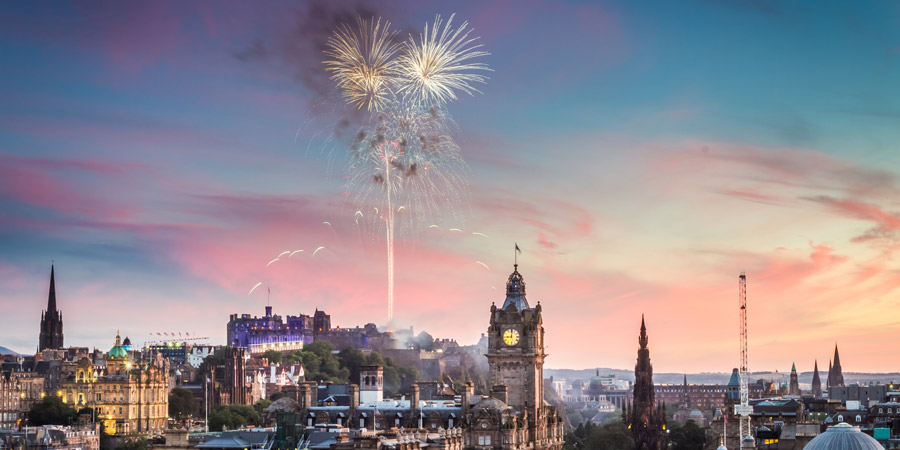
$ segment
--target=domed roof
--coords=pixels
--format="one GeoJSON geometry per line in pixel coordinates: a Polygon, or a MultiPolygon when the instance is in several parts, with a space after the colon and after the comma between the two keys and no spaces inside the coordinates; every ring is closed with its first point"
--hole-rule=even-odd
{"type": "Polygon", "coordinates": [[[117,331],[117,335],[115,340],[115,344],[110,350],[108,354],[109,358],[122,359],[127,359],[128,355],[126,350],[122,347],[119,333],[117,331]]]}
{"type": "Polygon", "coordinates": [[[716,450],[727,450],[727,449],[724,445],[720,445],[716,450]]]}
{"type": "Polygon", "coordinates": [[[830,427],[823,433],[813,439],[806,445],[805,450],[883,450],[883,447],[872,437],[860,431],[859,427],[844,423],[830,427]]]}

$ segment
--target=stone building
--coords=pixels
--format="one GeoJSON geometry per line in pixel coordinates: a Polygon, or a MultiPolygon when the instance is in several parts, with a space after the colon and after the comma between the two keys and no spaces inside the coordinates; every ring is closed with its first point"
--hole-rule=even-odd
{"type": "Polygon", "coordinates": [[[332,449],[365,448],[381,445],[412,449],[428,446],[453,450],[483,448],[529,450],[561,450],[563,443],[563,424],[556,410],[545,401],[543,395],[543,364],[545,358],[541,306],[529,307],[525,295],[525,284],[516,266],[507,283],[507,296],[501,308],[492,304],[488,332],[487,357],[489,361],[491,389],[490,396],[475,395],[473,382],[466,383],[464,392],[455,393],[445,386],[429,386],[424,399],[419,384],[411,385],[408,397],[399,400],[383,398],[383,369],[378,366],[364,366],[360,373],[360,385],[319,385],[315,382],[305,382],[296,387],[287,386],[281,391],[298,402],[300,421],[307,429],[331,426],[346,427],[351,433],[332,445],[332,449]]]}
{"type": "Polygon", "coordinates": [[[798,375],[796,369],[796,365],[793,363],[790,375],[790,382],[789,386],[788,395],[795,396],[800,396],[801,392],[799,386],[798,375]]]}
{"type": "Polygon", "coordinates": [[[168,372],[169,366],[168,360],[159,355],[136,357],[125,350],[117,333],[114,345],[106,355],[105,360],[95,360],[85,357],[76,363],[65,367],[57,394],[66,402],[77,408],[88,407],[94,410],[95,420],[102,425],[105,431],[114,435],[134,433],[157,435],[164,433],[167,426],[169,382],[168,372]]]}
{"type": "Polygon", "coordinates": [[[623,420],[631,431],[636,450],[661,450],[667,448],[665,405],[656,403],[648,345],[649,341],[643,316],[640,330],[638,355],[635,367],[635,380],[633,392],[633,403],[623,411],[623,420]]]}
{"type": "Polygon", "coordinates": [[[15,429],[24,421],[27,413],[35,403],[39,401],[46,395],[43,386],[43,377],[37,372],[22,370],[22,365],[15,365],[0,373],[0,429],[15,429]]]}
{"type": "Polygon", "coordinates": [[[62,314],[57,308],[55,285],[54,267],[51,264],[51,274],[47,309],[42,312],[39,340],[38,352],[47,349],[60,349],[64,347],[63,323],[62,314]]]}

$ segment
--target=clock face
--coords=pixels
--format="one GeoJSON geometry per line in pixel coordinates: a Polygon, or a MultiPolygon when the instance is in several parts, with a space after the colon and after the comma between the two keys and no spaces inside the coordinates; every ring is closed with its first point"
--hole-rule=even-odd
{"type": "Polygon", "coordinates": [[[503,334],[503,340],[505,344],[509,346],[516,345],[519,341],[519,332],[514,329],[507,329],[503,334]]]}

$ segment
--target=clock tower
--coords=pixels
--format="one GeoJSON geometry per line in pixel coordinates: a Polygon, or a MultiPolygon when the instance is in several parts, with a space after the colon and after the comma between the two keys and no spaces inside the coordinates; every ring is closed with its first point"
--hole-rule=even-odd
{"type": "Polygon", "coordinates": [[[499,393],[505,392],[505,398],[499,398],[517,411],[527,414],[529,424],[541,423],[544,413],[543,388],[543,364],[547,355],[544,351],[542,319],[540,302],[533,308],[529,307],[525,293],[525,283],[517,268],[517,263],[507,281],[505,301],[500,309],[492,303],[490,323],[488,331],[488,351],[486,355],[489,361],[491,385],[495,387],[505,386],[507,389],[494,389],[499,393]]]}

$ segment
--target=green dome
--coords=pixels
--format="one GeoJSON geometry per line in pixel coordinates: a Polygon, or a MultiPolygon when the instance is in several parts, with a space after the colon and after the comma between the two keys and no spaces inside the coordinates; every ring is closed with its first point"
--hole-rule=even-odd
{"type": "Polygon", "coordinates": [[[120,336],[117,331],[117,335],[115,341],[115,345],[109,350],[108,354],[110,358],[125,359],[128,357],[127,351],[122,347],[121,342],[120,336]]]}

